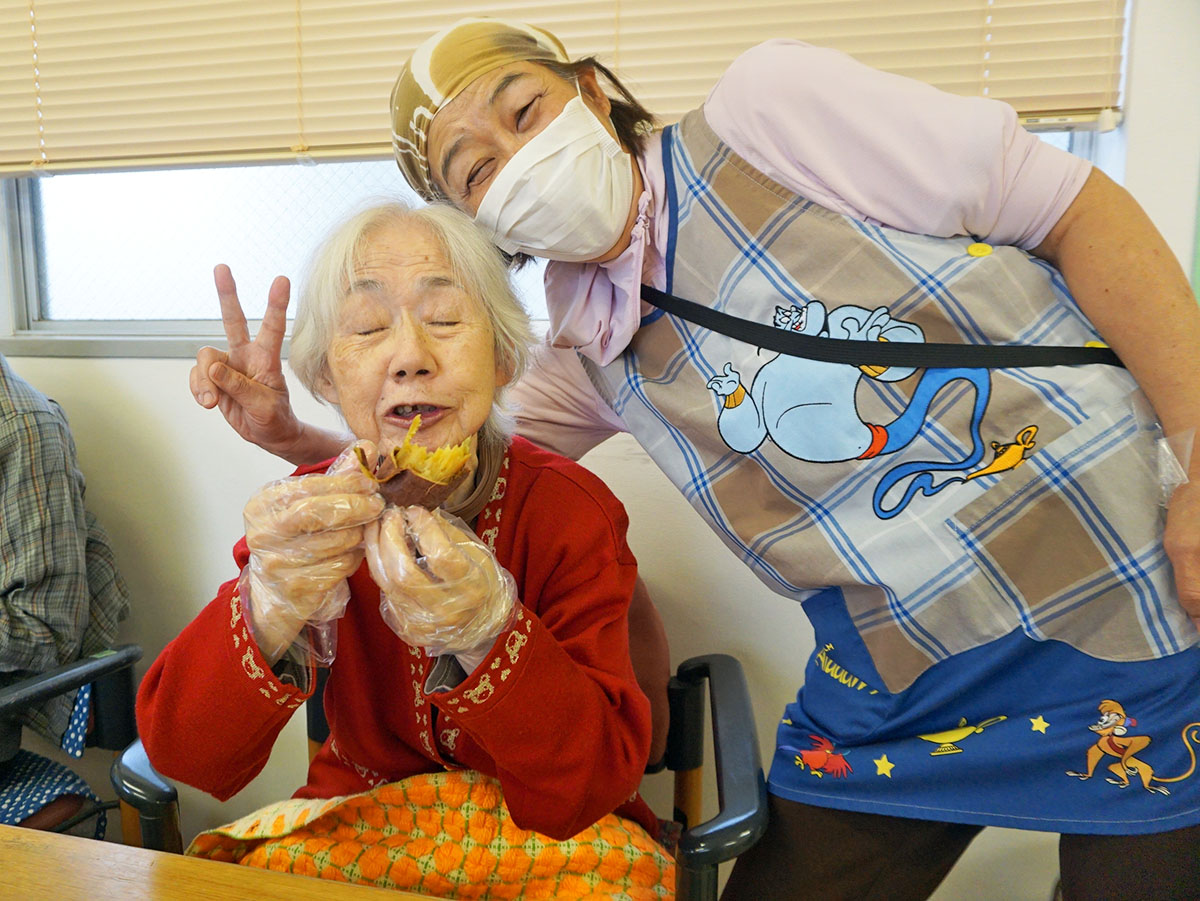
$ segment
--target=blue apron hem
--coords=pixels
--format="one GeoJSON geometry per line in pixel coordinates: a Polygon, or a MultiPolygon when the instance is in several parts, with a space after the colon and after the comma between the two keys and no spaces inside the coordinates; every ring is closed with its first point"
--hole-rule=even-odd
{"type": "Polygon", "coordinates": [[[768,781],[768,791],[778,797],[814,806],[913,819],[984,826],[994,826],[1052,833],[1118,835],[1136,835],[1160,833],[1200,824],[1200,806],[1165,817],[1151,820],[1140,819],[1121,822],[1110,817],[1103,820],[1062,820],[949,808],[932,807],[828,795],[796,789],[768,781]]]}

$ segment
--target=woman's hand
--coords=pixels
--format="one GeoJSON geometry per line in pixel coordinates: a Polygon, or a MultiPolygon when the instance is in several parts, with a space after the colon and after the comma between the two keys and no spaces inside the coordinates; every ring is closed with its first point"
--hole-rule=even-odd
{"type": "Polygon", "coordinates": [[[381,612],[386,622],[405,643],[425,649],[430,655],[453,654],[474,655],[487,650],[508,625],[517,602],[515,581],[490,552],[460,520],[416,506],[403,508],[390,507],[365,529],[366,557],[372,576],[381,589],[381,612]]]}
{"type": "Polygon", "coordinates": [[[229,347],[228,352],[209,346],[200,349],[189,377],[190,388],[196,401],[207,409],[218,406],[229,425],[244,439],[296,465],[316,462],[337,454],[347,444],[344,437],[303,423],[295,417],[282,369],[281,353],[286,327],[286,313],[290,292],[288,279],[280,275],[271,285],[261,327],[256,337],[251,340],[232,274],[224,264],[215,267],[214,277],[221,308],[222,320],[229,347]]]}
{"type": "MultiPolygon", "coordinates": [[[[265,486],[252,497],[243,511],[250,557],[243,580],[242,603],[261,651],[273,663],[288,649],[306,624],[327,623],[341,616],[350,593],[345,580],[356,571],[363,559],[364,525],[377,519],[385,506],[374,482],[361,470],[353,450],[371,442],[359,442],[343,454],[325,474],[312,474],[275,481],[265,486]]],[[[375,452],[373,445],[367,448],[369,458],[375,452]]]]}
{"type": "Polygon", "coordinates": [[[1163,539],[1166,552],[1173,568],[1180,604],[1200,631],[1200,483],[1193,480],[1178,486],[1171,495],[1163,539]]]}

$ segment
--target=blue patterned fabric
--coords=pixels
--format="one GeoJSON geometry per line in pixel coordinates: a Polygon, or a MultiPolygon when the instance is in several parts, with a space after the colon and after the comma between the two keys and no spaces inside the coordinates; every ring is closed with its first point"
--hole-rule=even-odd
{"type": "Polygon", "coordinates": [[[1200,648],[1148,662],[1101,661],[1057,641],[1037,641],[1018,631],[933,666],[901,693],[885,690],[835,588],[818,595],[804,604],[818,642],[806,668],[803,686],[780,723],[769,778],[770,792],[802,803],[897,816],[1061,832],[1104,834],[1154,833],[1189,826],[1200,820],[1200,781],[1197,777],[1195,750],[1200,744],[1200,715],[1195,696],[1200,680],[1200,648]]]}
{"type": "MultiPolygon", "coordinates": [[[[0,765],[0,824],[14,825],[22,821],[58,798],[67,795],[81,795],[93,803],[99,803],[99,799],[82,778],[64,766],[52,760],[22,749],[7,763],[0,765]]],[[[106,828],[106,812],[102,811],[97,814],[94,837],[98,839],[104,836],[106,828]]]]}
{"type": "MultiPolygon", "coordinates": [[[[1200,656],[1196,630],[1180,606],[1164,546],[1157,426],[1128,371],[1103,365],[999,369],[923,369],[829,362],[769,352],[669,315],[647,316],[627,349],[607,367],[584,361],[595,385],[632,434],[733,553],[776,593],[803,603],[817,638],[802,687],[780,724],[768,785],[773,794],[812,804],[916,818],[1067,832],[1133,834],[1168,830],[1200,822],[1200,656]]],[[[1055,269],[1016,247],[990,246],[970,236],[938,238],[857,221],[789,191],[731,152],[697,110],[666,130],[662,139],[670,219],[665,257],[668,292],[754,323],[823,338],[986,345],[1021,344],[1080,346],[1100,339],[1055,269]]]]}
{"type": "Polygon", "coordinates": [[[68,725],[62,736],[61,749],[76,758],[81,758],[86,744],[87,730],[90,711],[90,700],[92,685],[88,684],[79,689],[68,725]]]}

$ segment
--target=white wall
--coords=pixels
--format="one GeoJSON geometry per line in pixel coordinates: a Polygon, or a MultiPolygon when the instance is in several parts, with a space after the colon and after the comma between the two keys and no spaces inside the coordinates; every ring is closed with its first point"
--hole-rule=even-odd
{"type": "MultiPolygon", "coordinates": [[[[240,510],[249,493],[287,468],[237,439],[214,412],[202,411],[191,402],[187,387],[187,360],[14,358],[15,369],[62,404],[70,416],[89,483],[88,502],[109,529],[134,597],[134,614],[124,629],[124,639],[140,643],[148,654],[138,672],[209,599],[217,584],[233,574],[229,551],[241,531],[240,510]]],[[[760,747],[769,755],[776,718],[799,684],[812,638],[799,606],[772,595],[744,570],[688,508],[631,440],[620,438],[603,444],[584,461],[606,479],[630,510],[633,548],[665,618],[676,662],[694,653],[722,650],[742,659],[754,697],[760,747]]],[[[1141,0],[1135,4],[1130,65],[1126,159],[1128,185],[1158,223],[1190,273],[1200,166],[1200,111],[1191,88],[1200,83],[1200,4],[1175,0],[1141,0]]],[[[1057,868],[1053,836],[987,829],[935,897],[941,901],[964,897],[1017,901],[1047,898],[1057,868]]],[[[226,805],[188,789],[182,791],[185,835],[227,820],[292,792],[304,775],[303,723],[299,717],[287,728],[265,773],[226,805]]],[[[669,776],[649,777],[645,791],[660,813],[669,810],[669,776]]],[[[90,751],[83,767],[96,786],[105,785],[108,760],[90,751]]],[[[296,392],[304,416],[330,422],[330,414],[296,392]]]]}
{"type": "Polygon", "coordinates": [[[1200,3],[1175,0],[1133,0],[1130,59],[1127,81],[1127,116],[1123,131],[1126,142],[1125,185],[1144,206],[1167,239],[1190,277],[1194,271],[1198,220],[1197,198],[1200,194],[1200,106],[1195,91],[1200,82],[1200,3]]]}

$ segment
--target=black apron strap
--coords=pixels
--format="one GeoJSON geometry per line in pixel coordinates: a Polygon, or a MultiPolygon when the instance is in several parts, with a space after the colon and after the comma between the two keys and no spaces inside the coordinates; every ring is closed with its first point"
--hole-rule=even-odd
{"type": "Polygon", "coordinates": [[[863,341],[805,335],[745,320],[643,285],[641,291],[642,299],[665,312],[750,345],[792,356],[833,363],[923,368],[1021,368],[1041,366],[1097,364],[1125,366],[1109,347],[1016,345],[983,345],[863,341]]]}

